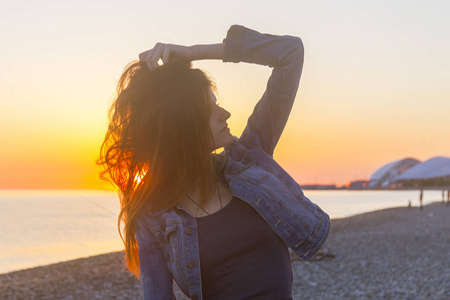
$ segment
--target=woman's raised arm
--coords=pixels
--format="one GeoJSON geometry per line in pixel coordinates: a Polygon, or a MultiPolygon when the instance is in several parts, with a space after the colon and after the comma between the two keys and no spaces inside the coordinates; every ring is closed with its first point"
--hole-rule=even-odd
{"type": "Polygon", "coordinates": [[[278,36],[260,33],[242,26],[234,25],[228,31],[225,44],[224,62],[244,62],[265,65],[273,68],[265,91],[249,119],[245,130],[238,141],[248,148],[261,148],[271,156],[287,122],[296,95],[303,66],[304,51],[301,39],[297,37],[287,36],[278,36]]]}
{"type": "Polygon", "coordinates": [[[249,118],[245,129],[240,138],[240,143],[249,148],[261,148],[271,156],[282,133],[289,116],[297,91],[302,70],[304,54],[303,44],[300,38],[291,36],[278,36],[265,34],[234,24],[228,31],[225,43],[205,45],[183,46],[179,45],[158,43],[151,49],[140,54],[138,59],[145,62],[150,70],[158,67],[160,59],[163,64],[173,60],[188,60],[221,59],[225,62],[244,62],[264,65],[274,68],[268,81],[266,90],[249,118]]]}

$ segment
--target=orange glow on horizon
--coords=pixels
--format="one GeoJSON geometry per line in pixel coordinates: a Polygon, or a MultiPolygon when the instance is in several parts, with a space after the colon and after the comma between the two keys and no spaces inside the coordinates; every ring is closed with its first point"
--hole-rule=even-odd
{"type": "MultiPolygon", "coordinates": [[[[450,156],[450,100],[449,70],[450,66],[450,44],[441,37],[449,36],[450,20],[446,14],[450,7],[450,1],[438,1],[425,5],[420,1],[410,1],[406,10],[403,5],[393,5],[387,1],[359,1],[357,5],[343,5],[338,1],[328,1],[326,5],[317,1],[287,2],[280,8],[286,21],[278,22],[279,14],[272,13],[270,18],[257,18],[279,9],[267,1],[260,1],[257,6],[244,4],[240,10],[218,9],[217,5],[205,5],[200,9],[183,5],[173,6],[181,8],[170,11],[171,19],[165,13],[153,15],[151,20],[143,13],[133,13],[133,6],[92,4],[87,14],[85,2],[73,1],[56,5],[29,0],[25,7],[21,1],[10,1],[0,20],[2,27],[7,29],[2,36],[3,47],[0,63],[4,71],[0,80],[0,142],[0,188],[115,189],[111,184],[99,178],[100,167],[95,164],[108,125],[107,112],[113,100],[118,79],[127,63],[138,58],[139,53],[161,41],[188,45],[222,42],[231,24],[238,20],[256,31],[274,34],[299,36],[305,45],[305,62],[296,99],[288,122],[273,157],[300,185],[309,183],[342,185],[367,177],[382,166],[395,160],[410,157],[423,161],[435,156],[450,156]],[[184,27],[173,26],[172,18],[184,27]]],[[[265,90],[271,71],[270,67],[244,63],[224,63],[219,60],[194,61],[194,66],[205,70],[217,85],[219,102],[232,114],[228,124],[232,134],[239,136],[256,104],[265,90]]],[[[167,11],[166,4],[146,1],[140,11],[167,11]]]]}

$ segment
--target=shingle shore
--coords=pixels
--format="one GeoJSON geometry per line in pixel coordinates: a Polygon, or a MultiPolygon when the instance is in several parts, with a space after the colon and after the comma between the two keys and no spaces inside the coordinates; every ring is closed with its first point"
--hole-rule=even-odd
{"type": "MultiPolygon", "coordinates": [[[[450,299],[450,207],[436,202],[421,209],[415,208],[396,208],[383,210],[332,221],[332,229],[325,248],[336,257],[326,257],[320,261],[305,262],[293,261],[294,282],[293,293],[295,299],[450,299]]],[[[0,299],[141,299],[140,282],[125,271],[122,251],[9,273],[0,275],[0,299]]],[[[177,299],[187,299],[182,296],[177,299]]]]}

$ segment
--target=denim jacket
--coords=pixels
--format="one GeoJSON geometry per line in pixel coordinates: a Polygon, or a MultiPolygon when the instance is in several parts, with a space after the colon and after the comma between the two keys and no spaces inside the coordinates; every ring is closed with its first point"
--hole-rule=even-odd
{"type": "MultiPolygon", "coordinates": [[[[297,183],[273,159],[273,152],[289,116],[297,91],[303,64],[303,45],[299,38],[288,36],[276,36],[259,33],[241,26],[234,25],[229,29],[225,42],[224,62],[246,62],[269,66],[273,68],[265,93],[257,104],[241,137],[226,147],[222,153],[216,155],[219,181],[230,188],[232,194],[252,205],[262,217],[291,249],[302,259],[308,260],[316,253],[326,240],[330,226],[329,216],[306,197],[297,183]]],[[[196,219],[180,206],[164,210],[149,212],[139,219],[136,233],[139,249],[141,279],[144,299],[173,299],[173,279],[177,283],[181,290],[192,299],[202,299],[202,287],[200,269],[199,248],[196,219]]]]}

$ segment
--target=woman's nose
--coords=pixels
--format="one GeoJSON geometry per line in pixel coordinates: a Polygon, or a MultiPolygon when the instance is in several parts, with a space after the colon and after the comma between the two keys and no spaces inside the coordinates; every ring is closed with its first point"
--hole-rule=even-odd
{"type": "Polygon", "coordinates": [[[226,110],[223,108],[222,107],[221,120],[222,121],[226,121],[229,117],[230,119],[231,113],[226,110]]]}

